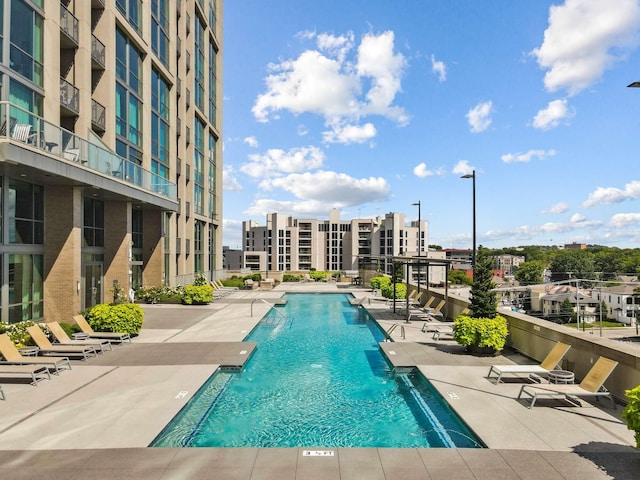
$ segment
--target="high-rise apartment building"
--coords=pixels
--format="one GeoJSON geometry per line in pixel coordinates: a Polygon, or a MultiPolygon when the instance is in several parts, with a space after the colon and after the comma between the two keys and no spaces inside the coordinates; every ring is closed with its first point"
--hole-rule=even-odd
{"type": "Polygon", "coordinates": [[[126,293],[138,286],[185,283],[198,273],[213,277],[222,267],[221,223],[222,35],[222,0],[0,0],[0,319],[11,322],[41,318],[65,321],[74,314],[98,303],[111,301],[115,284],[126,293]]]}
{"type": "MultiPolygon", "coordinates": [[[[393,267],[392,257],[405,256],[409,257],[444,258],[439,252],[428,252],[428,224],[424,220],[407,223],[403,213],[387,213],[383,218],[340,220],[340,210],[331,209],[328,220],[298,219],[278,213],[266,214],[266,225],[261,225],[254,221],[243,221],[243,267],[258,271],[294,272],[311,270],[326,271],[357,271],[364,265],[371,269],[372,261],[382,273],[391,274],[393,267]]],[[[423,284],[428,276],[430,284],[444,283],[444,277],[441,269],[430,269],[428,274],[425,267],[420,273],[416,267],[409,272],[412,281],[417,282],[419,275],[423,284]]]]}

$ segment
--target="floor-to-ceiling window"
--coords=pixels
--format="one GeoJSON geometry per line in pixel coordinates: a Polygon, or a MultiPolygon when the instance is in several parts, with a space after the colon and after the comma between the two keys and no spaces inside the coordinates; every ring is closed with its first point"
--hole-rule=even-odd
{"type": "Polygon", "coordinates": [[[116,153],[130,162],[122,167],[122,173],[129,179],[141,184],[141,179],[137,178],[139,170],[134,167],[142,165],[142,54],[130,41],[121,29],[116,29],[116,153]]]}
{"type": "Polygon", "coordinates": [[[151,158],[151,169],[153,173],[167,180],[169,179],[169,155],[170,147],[169,108],[170,88],[168,83],[155,68],[152,71],[151,126],[151,139],[152,143],[151,158]]]}
{"type": "Polygon", "coordinates": [[[169,65],[169,60],[168,56],[169,48],[169,38],[168,33],[169,29],[167,0],[151,0],[151,45],[153,51],[167,68],[169,65]]]}
{"type": "Polygon", "coordinates": [[[3,231],[3,245],[11,245],[11,249],[3,248],[7,254],[2,256],[6,258],[8,295],[7,314],[10,323],[43,318],[43,253],[44,231],[44,202],[42,186],[32,184],[14,179],[9,179],[9,184],[6,193],[6,212],[8,229],[5,236],[3,231]]]}
{"type": "Polygon", "coordinates": [[[10,37],[10,68],[38,86],[43,86],[43,17],[24,0],[11,0],[10,21],[11,26],[10,37]]]}

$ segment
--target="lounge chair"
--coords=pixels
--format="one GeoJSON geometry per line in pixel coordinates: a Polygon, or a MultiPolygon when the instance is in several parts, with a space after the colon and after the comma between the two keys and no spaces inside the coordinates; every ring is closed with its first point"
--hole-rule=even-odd
{"type": "Polygon", "coordinates": [[[576,397],[595,397],[597,400],[600,397],[609,397],[615,410],[615,399],[607,389],[603,385],[618,364],[618,362],[608,359],[604,357],[600,357],[586,375],[580,384],[554,384],[532,385],[523,385],[518,396],[519,400],[523,394],[529,395],[531,398],[530,410],[534,406],[538,397],[553,397],[562,396],[570,402],[576,405],[580,405],[576,397]]]}
{"type": "Polygon", "coordinates": [[[504,374],[527,374],[532,375],[547,376],[550,370],[554,369],[558,366],[565,355],[571,346],[557,341],[555,345],[539,365],[492,365],[486,378],[491,378],[493,372],[496,374],[496,384],[500,383],[501,379],[504,374]]]}
{"type": "Polygon", "coordinates": [[[97,338],[106,339],[123,343],[125,340],[131,343],[131,339],[129,333],[111,332],[98,332],[94,331],[86,320],[82,315],[75,315],[73,319],[83,332],[87,334],[89,338],[97,338]]]}
{"type": "Polygon", "coordinates": [[[57,321],[47,322],[47,325],[54,337],[57,343],[61,345],[79,346],[91,346],[95,347],[96,351],[100,353],[104,353],[105,347],[112,351],[113,347],[108,339],[96,339],[74,340],[69,337],[57,321]]]}
{"type": "Polygon", "coordinates": [[[45,378],[51,379],[49,369],[43,365],[16,365],[1,363],[0,361],[0,377],[26,376],[24,375],[31,376],[32,382],[30,383],[37,386],[38,380],[45,378]]]}
{"type": "Polygon", "coordinates": [[[5,400],[6,400],[6,397],[3,390],[1,384],[0,387],[0,399],[5,400]]]}
{"type": "Polygon", "coordinates": [[[49,359],[40,357],[29,357],[21,355],[19,351],[15,346],[7,334],[0,334],[0,352],[6,361],[1,363],[4,365],[42,365],[46,366],[50,369],[53,369],[57,375],[62,368],[72,369],[68,358],[49,359]]]}
{"type": "Polygon", "coordinates": [[[27,331],[38,347],[42,355],[58,356],[62,355],[67,356],[80,356],[86,361],[90,355],[97,356],[97,351],[95,347],[90,345],[82,346],[69,346],[57,344],[52,344],[39,326],[36,325],[27,327],[27,331]]]}

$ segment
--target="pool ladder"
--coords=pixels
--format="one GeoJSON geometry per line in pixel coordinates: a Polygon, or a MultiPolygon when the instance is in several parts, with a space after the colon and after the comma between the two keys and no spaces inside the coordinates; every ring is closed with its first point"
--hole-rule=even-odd
{"type": "Polygon", "coordinates": [[[283,322],[279,322],[277,317],[263,319],[263,324],[267,325],[276,326],[281,324],[284,326],[289,326],[290,328],[293,318],[289,318],[285,313],[276,308],[276,306],[270,303],[263,299],[254,299],[251,303],[251,316],[253,316],[253,303],[258,300],[259,300],[271,307],[271,310],[275,311],[281,318],[283,322]]]}
{"type": "Polygon", "coordinates": [[[404,326],[399,324],[400,323],[394,323],[385,333],[385,341],[392,341],[391,334],[398,327],[402,328],[401,329],[401,335],[402,339],[406,339],[404,326]]]}

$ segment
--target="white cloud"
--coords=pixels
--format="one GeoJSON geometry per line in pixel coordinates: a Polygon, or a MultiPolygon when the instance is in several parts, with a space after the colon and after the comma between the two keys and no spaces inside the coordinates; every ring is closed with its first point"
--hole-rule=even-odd
{"type": "Polygon", "coordinates": [[[446,66],[443,61],[438,61],[436,60],[434,55],[431,55],[431,59],[432,69],[433,72],[438,74],[439,80],[440,82],[444,82],[446,80],[447,70],[446,66]]]}
{"type": "Polygon", "coordinates": [[[630,199],[634,199],[640,197],[640,181],[635,180],[627,184],[626,183],[624,190],[614,187],[599,187],[593,192],[589,194],[588,199],[583,202],[582,206],[586,208],[601,204],[607,204],[618,203],[630,199]]]}
{"type": "MultiPolygon", "coordinates": [[[[318,172],[295,173],[282,177],[264,180],[259,187],[267,190],[279,188],[294,195],[299,199],[319,201],[325,204],[340,207],[352,206],[364,203],[386,199],[390,191],[390,187],[385,179],[372,177],[357,179],[346,174],[329,171],[316,171],[318,172]]],[[[325,207],[326,210],[332,207],[325,207]]]]}
{"type": "Polygon", "coordinates": [[[635,0],[566,0],[563,5],[552,5],[549,10],[549,24],[545,31],[542,45],[531,52],[535,56],[540,67],[547,70],[544,79],[546,89],[552,92],[564,88],[571,96],[596,82],[611,65],[621,59],[638,44],[638,30],[640,26],[640,4],[635,0]]]}
{"type": "Polygon", "coordinates": [[[552,149],[547,151],[543,150],[533,150],[533,149],[523,153],[508,153],[501,156],[502,161],[505,163],[512,163],[516,162],[523,163],[530,162],[533,158],[537,158],[541,160],[555,155],[556,151],[552,149]]]}
{"type": "Polygon", "coordinates": [[[297,134],[300,136],[304,136],[308,135],[309,131],[307,127],[305,125],[301,124],[297,126],[297,134]]]}
{"type": "Polygon", "coordinates": [[[253,148],[257,148],[259,145],[257,139],[253,136],[248,136],[243,139],[243,142],[253,148]]]}
{"type": "Polygon", "coordinates": [[[558,214],[566,212],[569,208],[569,204],[562,202],[555,204],[550,207],[547,209],[542,211],[541,213],[546,214],[550,213],[551,214],[558,214]]]}
{"type": "Polygon", "coordinates": [[[242,221],[224,218],[222,219],[223,225],[223,236],[224,234],[223,244],[231,248],[238,249],[242,249],[242,221]]]}
{"type": "Polygon", "coordinates": [[[546,108],[538,111],[533,120],[533,126],[538,129],[547,130],[558,126],[562,120],[572,118],[574,115],[573,111],[570,111],[566,99],[560,99],[549,102],[546,108]]]}
{"type": "Polygon", "coordinates": [[[421,162],[421,163],[414,167],[413,171],[414,175],[418,177],[423,178],[430,176],[439,175],[443,175],[444,171],[440,168],[436,170],[432,170],[428,169],[425,162],[421,162]]]}
{"type": "Polygon", "coordinates": [[[312,146],[304,147],[293,148],[287,151],[279,149],[270,149],[264,154],[255,154],[249,155],[250,162],[244,164],[239,168],[242,172],[252,177],[266,177],[318,168],[323,165],[325,157],[323,152],[319,148],[312,146]]]}
{"type": "Polygon", "coordinates": [[[570,222],[573,223],[578,223],[585,222],[586,220],[586,218],[582,215],[578,213],[574,213],[570,218],[570,222]]]}
{"type": "Polygon", "coordinates": [[[640,213],[621,213],[613,215],[611,218],[609,225],[614,228],[620,228],[632,225],[640,224],[640,213]]]}
{"type": "Polygon", "coordinates": [[[343,62],[347,53],[354,47],[354,36],[353,32],[349,32],[345,35],[339,36],[323,33],[317,35],[317,45],[320,50],[326,52],[333,57],[337,58],[341,62],[343,62]]]}
{"type": "MultiPolygon", "coordinates": [[[[322,34],[316,36],[318,50],[306,50],[296,58],[269,65],[269,74],[265,80],[267,90],[256,98],[252,111],[257,121],[266,122],[276,117],[278,112],[285,110],[295,115],[310,113],[322,116],[326,125],[337,131],[337,126],[357,125],[362,118],[372,114],[387,117],[402,126],[409,122],[409,116],[404,109],[394,104],[396,96],[401,90],[401,82],[406,66],[406,60],[402,54],[394,51],[394,32],[387,31],[378,35],[368,34],[363,37],[354,55],[354,38],[352,32],[342,36],[322,34]]],[[[344,138],[347,143],[353,138],[347,134],[344,138]]],[[[372,132],[368,125],[359,128],[372,132]]],[[[334,142],[343,137],[335,135],[334,142]]]]}
{"type": "Polygon", "coordinates": [[[328,143],[339,143],[344,144],[359,143],[363,143],[375,137],[377,133],[375,126],[371,123],[367,123],[361,126],[355,125],[346,125],[344,126],[334,125],[332,130],[323,132],[323,140],[328,143]]]}
{"type": "Polygon", "coordinates": [[[223,190],[230,191],[241,191],[244,190],[233,173],[233,166],[227,166],[223,168],[223,190]]]}
{"type": "Polygon", "coordinates": [[[492,123],[491,115],[492,111],[492,101],[486,101],[488,102],[479,103],[466,114],[466,117],[473,133],[478,133],[487,129],[492,123]]]}
{"type": "Polygon", "coordinates": [[[461,160],[457,162],[452,171],[454,174],[463,175],[471,175],[475,169],[475,167],[469,165],[468,161],[466,160],[461,160]]]}

